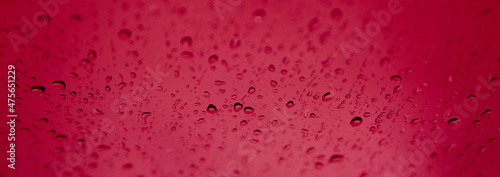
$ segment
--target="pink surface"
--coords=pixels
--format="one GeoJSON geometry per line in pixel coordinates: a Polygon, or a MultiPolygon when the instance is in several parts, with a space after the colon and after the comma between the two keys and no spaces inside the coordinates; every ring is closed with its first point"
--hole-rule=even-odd
{"type": "Polygon", "coordinates": [[[9,132],[7,101],[0,106],[3,120],[0,124],[1,160],[0,177],[91,177],[151,177],[197,176],[218,177],[275,176],[335,177],[484,176],[491,177],[500,176],[499,116],[500,56],[500,5],[498,0],[480,1],[439,1],[383,0],[369,1],[219,0],[125,1],[121,0],[81,1],[46,0],[36,1],[8,1],[0,1],[0,57],[2,93],[7,100],[7,65],[14,65],[16,73],[16,102],[15,169],[8,168],[9,132]]]}

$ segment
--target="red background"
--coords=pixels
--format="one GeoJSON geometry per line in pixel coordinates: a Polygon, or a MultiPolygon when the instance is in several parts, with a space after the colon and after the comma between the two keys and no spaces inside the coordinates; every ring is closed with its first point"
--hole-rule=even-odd
{"type": "MultiPolygon", "coordinates": [[[[48,19],[47,24],[36,29],[17,53],[8,37],[9,33],[23,36],[23,16],[32,22],[35,14],[43,10],[37,1],[0,1],[0,65],[3,70],[1,95],[7,95],[7,65],[12,64],[16,66],[16,109],[19,121],[16,125],[16,170],[7,168],[7,124],[1,122],[1,147],[0,176],[107,176],[356,176],[370,177],[388,176],[498,176],[500,151],[497,140],[500,133],[498,80],[487,78],[500,76],[499,1],[418,1],[400,0],[402,13],[392,15],[388,25],[381,28],[380,33],[372,37],[368,46],[359,48],[361,52],[346,58],[339,47],[341,43],[354,45],[358,35],[354,31],[375,20],[369,12],[387,9],[388,0],[364,1],[227,0],[179,1],[130,1],[112,0],[59,3],[57,12],[52,16],[34,17],[41,23],[48,19]],[[470,103],[480,100],[467,117],[448,110],[464,104],[464,99],[470,103]],[[481,88],[479,93],[489,95],[479,100],[475,88],[482,83],[479,77],[488,79],[493,89],[481,88]],[[359,126],[349,124],[354,117],[363,118],[359,126]],[[235,110],[236,102],[251,108],[235,110]],[[59,85],[53,81],[64,81],[65,87],[59,85]],[[217,55],[218,60],[209,60],[211,55],[217,55]],[[342,15],[331,15],[339,9],[342,15]],[[216,111],[208,109],[211,104],[216,107],[216,111]],[[31,88],[44,87],[44,92],[31,88]],[[447,123],[454,117],[459,121],[447,123]],[[122,32],[129,30],[130,37],[122,32]],[[256,92],[248,92],[253,86],[256,92]]],[[[0,109],[4,118],[8,109],[6,102],[0,109]]]]}

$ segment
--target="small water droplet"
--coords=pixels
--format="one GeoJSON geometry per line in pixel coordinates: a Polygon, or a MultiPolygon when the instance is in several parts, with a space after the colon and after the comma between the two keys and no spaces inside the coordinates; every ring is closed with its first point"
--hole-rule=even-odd
{"type": "Polygon", "coordinates": [[[257,136],[262,134],[262,131],[257,129],[255,130],[254,131],[254,135],[256,135],[257,136]]]}
{"type": "Polygon", "coordinates": [[[391,81],[399,84],[402,80],[402,79],[399,75],[395,75],[391,77],[391,81]]]}
{"type": "Polygon", "coordinates": [[[235,103],[234,106],[234,111],[238,112],[239,111],[242,109],[243,109],[243,105],[240,103],[235,103]]]}
{"type": "Polygon", "coordinates": [[[44,94],[45,88],[45,87],[37,85],[36,86],[32,86],[31,88],[31,92],[36,95],[40,96],[44,94]]]}
{"type": "Polygon", "coordinates": [[[328,162],[331,163],[341,162],[344,158],[344,155],[334,154],[336,155],[332,155],[329,160],[328,162]]]}
{"type": "Polygon", "coordinates": [[[128,29],[121,29],[118,33],[118,37],[123,40],[127,40],[128,39],[131,37],[131,31],[128,29]]]}
{"type": "Polygon", "coordinates": [[[215,85],[220,86],[225,84],[226,82],[225,81],[217,80],[216,82],[215,80],[215,85]]]}
{"type": "Polygon", "coordinates": [[[181,57],[186,59],[190,59],[194,57],[194,54],[192,52],[188,51],[184,51],[182,52],[181,53],[181,57]]]}
{"type": "Polygon", "coordinates": [[[330,92],[328,92],[324,94],[322,98],[323,101],[329,101],[333,99],[335,94],[330,92]]]}
{"type": "Polygon", "coordinates": [[[274,72],[276,70],[275,66],[271,64],[272,65],[269,65],[268,69],[270,72],[274,72]]]}
{"type": "Polygon", "coordinates": [[[203,94],[204,97],[209,98],[210,98],[210,93],[208,91],[204,91],[203,94]]]}
{"type": "Polygon", "coordinates": [[[256,89],[254,87],[251,87],[248,89],[248,93],[251,94],[255,93],[256,89]]]}
{"type": "Polygon", "coordinates": [[[180,41],[181,45],[185,46],[186,47],[191,47],[193,43],[192,38],[189,36],[184,36],[186,37],[182,37],[180,41]]]}
{"type": "Polygon", "coordinates": [[[241,43],[241,42],[237,37],[233,37],[235,38],[231,39],[229,44],[230,48],[235,49],[239,47],[240,47],[241,43]]]}
{"type": "Polygon", "coordinates": [[[380,66],[385,66],[389,64],[391,60],[389,57],[383,57],[380,61],[380,66]]]}
{"type": "Polygon", "coordinates": [[[54,81],[52,84],[53,87],[60,91],[64,91],[66,86],[65,82],[63,81],[54,81]]]}
{"type": "Polygon", "coordinates": [[[294,106],[294,102],[292,101],[288,101],[286,105],[286,107],[290,108],[294,106]]]}
{"type": "Polygon", "coordinates": [[[352,127],[356,127],[362,124],[362,118],[360,117],[354,117],[351,121],[350,123],[352,127]]]}
{"type": "Polygon", "coordinates": [[[208,113],[215,114],[217,111],[217,109],[215,105],[211,104],[209,104],[208,108],[207,106],[207,111],[208,113]]]}
{"type": "Polygon", "coordinates": [[[217,62],[219,58],[218,56],[214,54],[215,55],[211,55],[209,58],[209,63],[212,64],[217,62]]]}
{"type": "Polygon", "coordinates": [[[276,87],[278,83],[276,81],[272,80],[271,79],[270,83],[272,87],[276,87]]]}
{"type": "Polygon", "coordinates": [[[447,123],[450,127],[454,128],[458,128],[460,124],[460,119],[456,118],[452,118],[450,119],[449,119],[447,123]]]}
{"type": "Polygon", "coordinates": [[[250,114],[254,113],[254,109],[251,107],[246,107],[245,106],[244,111],[246,114],[250,114]]]}

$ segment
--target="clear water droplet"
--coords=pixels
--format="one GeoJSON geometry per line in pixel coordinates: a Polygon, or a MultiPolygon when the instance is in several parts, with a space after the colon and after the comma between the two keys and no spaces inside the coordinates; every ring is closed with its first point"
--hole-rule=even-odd
{"type": "Polygon", "coordinates": [[[193,43],[193,41],[191,37],[189,36],[184,36],[186,37],[182,37],[180,41],[181,45],[185,46],[186,47],[191,47],[193,43]]]}
{"type": "Polygon", "coordinates": [[[128,39],[131,37],[131,31],[128,29],[121,29],[118,33],[118,37],[123,40],[127,40],[128,39]]]}
{"type": "Polygon", "coordinates": [[[360,117],[354,117],[350,122],[350,123],[352,127],[356,127],[362,124],[362,118],[360,117]]]}
{"type": "Polygon", "coordinates": [[[239,111],[242,109],[243,109],[243,105],[240,103],[235,103],[234,106],[234,111],[238,112],[239,111]]]}
{"type": "Polygon", "coordinates": [[[52,87],[56,88],[58,91],[65,91],[66,85],[64,81],[55,81],[52,83],[52,87]]]}
{"type": "Polygon", "coordinates": [[[45,87],[37,85],[36,86],[32,86],[31,88],[31,92],[36,95],[40,96],[44,94],[45,88],[45,87]]]}
{"type": "Polygon", "coordinates": [[[209,104],[208,108],[207,106],[207,111],[208,113],[215,114],[217,111],[217,109],[215,105],[211,104],[209,104]]]}
{"type": "Polygon", "coordinates": [[[254,87],[251,87],[248,89],[248,93],[251,94],[255,93],[256,89],[254,87]]]}

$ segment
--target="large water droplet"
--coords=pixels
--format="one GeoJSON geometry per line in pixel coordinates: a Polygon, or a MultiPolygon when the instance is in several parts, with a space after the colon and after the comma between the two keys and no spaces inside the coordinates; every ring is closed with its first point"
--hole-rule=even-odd
{"type": "Polygon", "coordinates": [[[209,63],[212,64],[217,62],[219,58],[218,56],[214,54],[215,55],[211,55],[209,58],[209,63]]]}
{"type": "Polygon", "coordinates": [[[244,111],[246,114],[250,114],[254,113],[254,109],[251,107],[246,107],[245,106],[244,111]]]}

